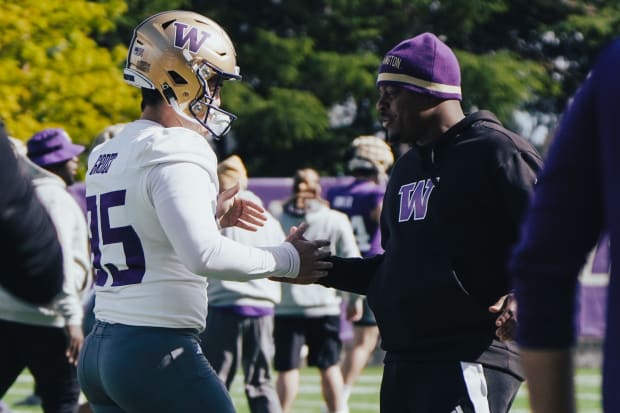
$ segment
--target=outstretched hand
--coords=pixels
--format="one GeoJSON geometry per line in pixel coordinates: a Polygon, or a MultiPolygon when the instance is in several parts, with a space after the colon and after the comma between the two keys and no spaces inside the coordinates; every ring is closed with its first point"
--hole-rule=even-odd
{"type": "Polygon", "coordinates": [[[333,263],[323,260],[331,255],[330,251],[324,247],[329,246],[329,241],[325,240],[318,240],[310,241],[302,237],[308,226],[307,223],[303,223],[298,227],[292,227],[290,232],[286,240],[292,244],[298,252],[300,259],[300,269],[297,278],[279,277],[270,277],[271,280],[299,284],[311,284],[326,276],[333,263]]]}
{"type": "Polygon", "coordinates": [[[255,232],[258,228],[263,226],[267,218],[263,207],[251,201],[237,197],[237,195],[240,190],[239,181],[236,185],[220,193],[217,200],[216,217],[222,228],[234,226],[255,232]]]}
{"type": "Polygon", "coordinates": [[[516,300],[513,294],[508,294],[499,298],[499,300],[493,305],[489,307],[489,312],[499,314],[496,320],[495,324],[497,328],[496,331],[496,336],[502,341],[514,340],[517,326],[517,305],[516,300]]]}

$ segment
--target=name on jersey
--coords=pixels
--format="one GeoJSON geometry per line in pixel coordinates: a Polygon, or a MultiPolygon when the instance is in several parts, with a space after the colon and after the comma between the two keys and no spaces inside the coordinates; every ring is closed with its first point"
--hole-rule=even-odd
{"type": "Polygon", "coordinates": [[[119,153],[110,153],[108,154],[101,154],[98,158],[91,170],[90,169],[89,175],[100,174],[104,174],[108,172],[110,167],[112,163],[117,157],[119,153]]]}
{"type": "Polygon", "coordinates": [[[352,208],[354,198],[353,197],[353,196],[342,195],[338,195],[336,196],[335,196],[332,203],[332,207],[338,209],[348,209],[352,208]]]}
{"type": "Polygon", "coordinates": [[[425,219],[427,214],[429,200],[435,186],[434,182],[430,179],[427,179],[407,184],[401,186],[399,191],[400,199],[399,222],[404,222],[408,221],[413,217],[413,221],[425,219]]]}

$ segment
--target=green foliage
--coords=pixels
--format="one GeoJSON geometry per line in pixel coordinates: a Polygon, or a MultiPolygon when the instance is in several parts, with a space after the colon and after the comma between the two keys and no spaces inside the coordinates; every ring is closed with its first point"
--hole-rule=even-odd
{"type": "Polygon", "coordinates": [[[0,18],[4,23],[0,28],[0,68],[3,74],[0,85],[4,98],[0,102],[0,115],[6,120],[8,132],[24,141],[40,129],[59,126],[65,128],[75,141],[86,144],[101,130],[110,123],[125,121],[137,115],[139,104],[136,92],[122,81],[121,67],[125,54],[125,49],[119,45],[109,49],[98,47],[92,36],[115,29],[111,21],[125,11],[124,1],[114,0],[97,3],[80,0],[63,1],[59,0],[38,1],[26,0],[21,2],[1,1],[0,18]]]}
{"type": "Polygon", "coordinates": [[[230,137],[219,144],[223,156],[233,151],[245,156],[252,176],[290,175],[300,165],[314,166],[327,175],[344,171],[342,156],[352,138],[379,130],[374,108],[376,71],[383,54],[400,41],[425,31],[435,32],[453,48],[461,61],[465,110],[480,108],[492,110],[507,126],[514,126],[512,116],[516,109],[537,113],[559,114],[584,77],[601,47],[620,31],[620,2],[595,0],[354,0],[209,0],[76,0],[20,1],[0,0],[0,15],[5,23],[0,29],[0,84],[4,98],[0,103],[0,115],[6,119],[10,133],[24,140],[42,127],[64,126],[77,142],[86,143],[107,124],[127,121],[138,116],[139,102],[138,90],[123,84],[121,71],[133,27],[151,14],[168,9],[193,10],[213,18],[227,30],[236,45],[243,80],[223,88],[223,107],[239,115],[230,137]],[[345,103],[354,108],[351,118],[334,119],[332,108],[345,103]]]}
{"type": "Polygon", "coordinates": [[[536,96],[550,92],[554,85],[547,77],[544,66],[534,61],[522,60],[515,53],[505,50],[501,50],[480,56],[465,52],[456,52],[461,65],[463,89],[463,107],[467,111],[477,107],[481,109],[488,109],[480,106],[487,102],[493,102],[493,106],[488,108],[507,123],[511,122],[514,109],[524,102],[533,100],[536,96]]]}
{"type": "Polygon", "coordinates": [[[274,87],[270,91],[268,98],[244,112],[235,125],[235,134],[238,138],[239,146],[239,152],[246,161],[250,174],[255,176],[262,171],[268,171],[270,176],[288,176],[301,164],[305,164],[313,157],[311,153],[302,149],[320,143],[328,128],[327,113],[324,107],[313,94],[304,91],[274,87]]]}

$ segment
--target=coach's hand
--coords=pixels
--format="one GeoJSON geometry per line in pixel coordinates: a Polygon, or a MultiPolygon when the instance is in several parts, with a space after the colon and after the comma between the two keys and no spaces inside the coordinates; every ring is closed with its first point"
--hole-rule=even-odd
{"type": "Polygon", "coordinates": [[[496,331],[496,336],[502,341],[514,340],[517,326],[517,305],[516,300],[513,294],[508,294],[503,296],[493,305],[488,308],[490,312],[499,314],[496,320],[495,324],[497,328],[496,331]]]}
{"type": "Polygon", "coordinates": [[[329,241],[325,240],[318,240],[310,241],[304,238],[303,235],[308,226],[305,222],[298,227],[292,227],[289,236],[285,239],[292,244],[298,252],[300,259],[300,269],[297,278],[277,277],[270,277],[271,280],[298,284],[310,284],[315,282],[328,274],[328,270],[333,267],[333,263],[323,260],[331,255],[329,249],[324,247],[329,246],[329,241]]]}

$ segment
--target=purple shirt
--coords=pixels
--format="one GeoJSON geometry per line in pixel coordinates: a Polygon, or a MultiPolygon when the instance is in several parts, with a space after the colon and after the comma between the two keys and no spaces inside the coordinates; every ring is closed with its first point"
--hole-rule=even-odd
{"type": "Polygon", "coordinates": [[[385,186],[379,185],[369,180],[363,180],[359,179],[347,185],[334,187],[328,191],[327,198],[332,208],[340,211],[348,215],[352,225],[360,251],[363,257],[373,256],[382,252],[379,224],[378,219],[373,219],[372,214],[382,202],[385,191],[385,186]]]}
{"type": "Polygon", "coordinates": [[[85,216],[87,216],[86,197],[86,189],[85,182],[77,182],[67,187],[67,189],[74,198],[80,207],[85,216]]]}
{"type": "Polygon", "coordinates": [[[620,132],[618,102],[620,94],[620,38],[603,51],[588,78],[579,90],[565,115],[550,149],[545,167],[540,176],[523,230],[521,241],[514,250],[511,264],[519,307],[519,321],[518,341],[523,347],[544,349],[567,348],[575,342],[577,276],[589,252],[595,245],[601,231],[609,232],[612,266],[608,291],[607,315],[603,375],[603,403],[605,412],[620,412],[620,404],[620,328],[620,281],[617,275],[620,265],[620,132]]]}

